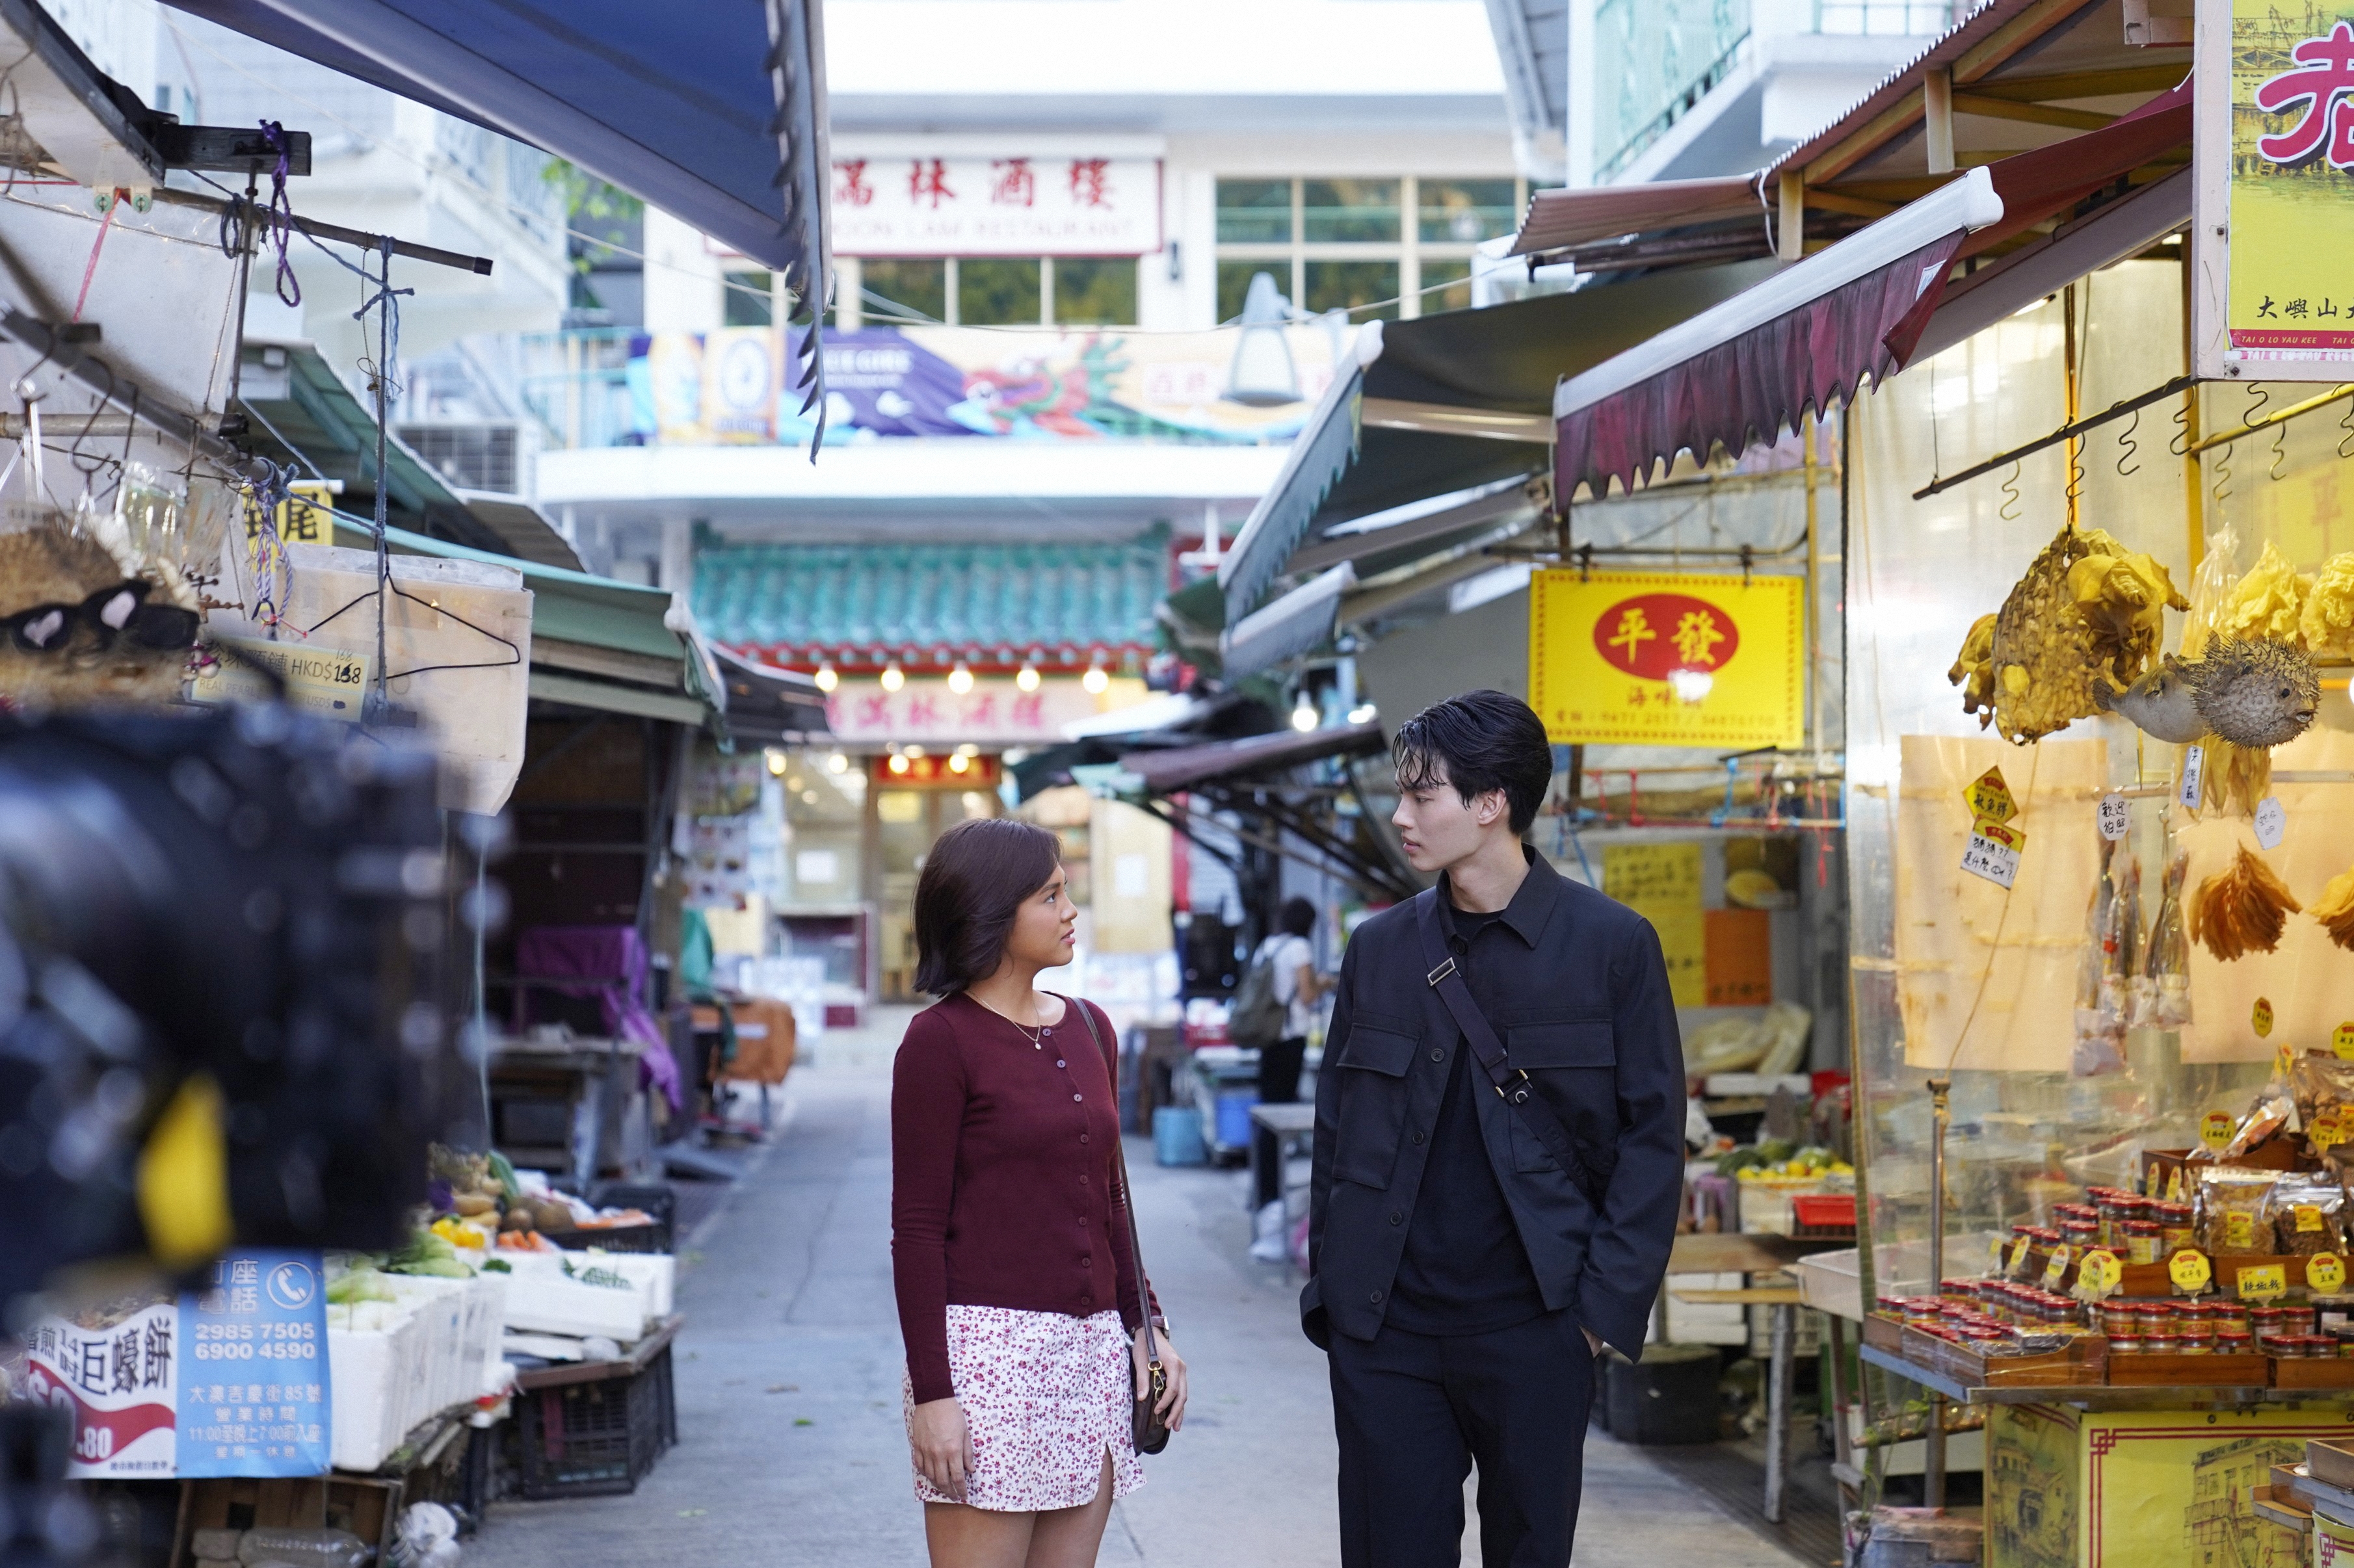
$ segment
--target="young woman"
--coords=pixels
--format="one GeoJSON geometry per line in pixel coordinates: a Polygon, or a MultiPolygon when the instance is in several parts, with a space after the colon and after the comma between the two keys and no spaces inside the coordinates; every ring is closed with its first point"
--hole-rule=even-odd
{"type": "MultiPolygon", "coordinates": [[[[1087,1568],[1094,1563],[1112,1502],[1143,1481],[1131,1440],[1131,1402],[1149,1389],[1142,1325],[1159,1303],[1142,1299],[1119,1181],[1113,1033],[1100,1009],[1035,989],[1038,972],[1070,961],[1076,919],[1053,834],[1012,819],[970,819],[946,831],[928,853],[915,900],[918,988],[944,998],[912,1022],[895,1062],[893,1101],[893,1251],[897,1303],[907,1348],[906,1416],[933,1568],[1087,1568]]],[[[1156,1315],[1157,1349],[1168,1379],[1160,1407],[1172,1430],[1182,1422],[1186,1370],[1156,1315]]]]}

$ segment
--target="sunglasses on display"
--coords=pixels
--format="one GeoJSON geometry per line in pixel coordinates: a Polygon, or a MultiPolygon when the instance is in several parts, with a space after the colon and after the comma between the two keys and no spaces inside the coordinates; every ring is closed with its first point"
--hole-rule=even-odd
{"type": "Polygon", "coordinates": [[[200,622],[196,611],[166,604],[145,602],[153,585],[143,580],[131,579],[94,593],[78,605],[55,603],[34,606],[0,619],[14,647],[27,653],[50,653],[69,645],[77,623],[90,630],[100,649],[111,648],[119,637],[140,648],[160,651],[193,646],[200,622]]]}

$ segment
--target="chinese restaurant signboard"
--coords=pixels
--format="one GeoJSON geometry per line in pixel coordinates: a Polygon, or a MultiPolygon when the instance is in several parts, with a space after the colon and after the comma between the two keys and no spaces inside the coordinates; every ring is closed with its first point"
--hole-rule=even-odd
{"type": "Polygon", "coordinates": [[[2271,0],[2197,0],[2195,280],[2192,290],[2197,374],[2204,377],[2338,382],[2354,376],[2354,282],[2343,262],[2354,247],[2354,0],[2323,0],[2289,13],[2271,0]]]}
{"type": "Polygon", "coordinates": [[[1530,700],[1555,743],[1797,747],[1804,744],[1803,579],[1793,576],[1692,576],[1643,573],[1592,573],[1566,569],[1539,571],[1532,579],[1530,616],[1530,700]]]}
{"type": "Polygon", "coordinates": [[[866,257],[1120,257],[1150,254],[1161,249],[1161,173],[1158,160],[1058,155],[988,157],[836,157],[832,192],[832,249],[839,255],[866,257]]]}

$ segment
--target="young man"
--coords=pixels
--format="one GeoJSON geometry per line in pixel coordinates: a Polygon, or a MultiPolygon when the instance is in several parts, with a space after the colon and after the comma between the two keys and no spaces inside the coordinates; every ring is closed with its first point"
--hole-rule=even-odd
{"type": "Polygon", "coordinates": [[[1591,888],[1564,879],[1522,842],[1551,778],[1551,752],[1541,721],[1521,700],[1480,690],[1435,705],[1401,726],[1393,741],[1401,801],[1394,819],[1415,869],[1438,874],[1437,887],[1363,923],[1347,945],[1316,1098],[1309,1279],[1301,1298],[1305,1331],[1329,1353],[1339,1446],[1342,1568],[1452,1568],[1459,1560],[1463,1478],[1477,1461],[1483,1560],[1493,1568],[1560,1568],[1570,1561],[1596,1357],[1605,1343],[1637,1356],[1665,1269],[1681,1193],[1684,1105],[1679,1031],[1659,940],[1647,921],[1591,888]]]}

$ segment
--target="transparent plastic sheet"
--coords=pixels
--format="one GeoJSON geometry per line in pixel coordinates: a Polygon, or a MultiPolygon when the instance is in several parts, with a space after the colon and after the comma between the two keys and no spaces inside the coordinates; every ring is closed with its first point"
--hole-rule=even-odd
{"type": "MultiPolygon", "coordinates": [[[[1858,398],[1849,431],[1849,826],[1856,1121],[1873,1248],[1871,1290],[1903,1295],[1929,1287],[1931,1105],[1926,1084],[1943,1062],[1908,1061],[1895,938],[1900,758],[1904,736],[1978,736],[1945,673],[1975,619],[1995,609],[2032,558],[2067,522],[2072,464],[2063,444],[1918,503],[1910,494],[1928,481],[2043,435],[2066,421],[2064,302],[2058,298],[2000,323],[1858,398]]],[[[2074,1078],[2068,1072],[2077,954],[2100,845],[2090,824],[2042,828],[2031,810],[2018,819],[2033,855],[2084,861],[2055,935],[2064,986],[2042,1066],[1954,1069],[1946,1160],[1946,1275],[1980,1272],[1990,1238],[2020,1221],[2049,1222],[2051,1203],[2072,1200],[2086,1183],[2117,1184],[2137,1175],[2141,1149],[2190,1146],[2202,1111],[2243,1108],[2265,1075],[2262,1064],[2186,1066],[2174,1032],[2134,1027],[2123,1034],[2123,1070],[2074,1078]]],[[[2130,548],[2152,553],[2184,588],[2190,584],[2183,461],[2167,452],[2173,406],[2164,402],[2086,436],[2074,475],[2079,526],[2105,528],[2130,548]]],[[[2180,374],[2180,273],[2173,263],[2129,262],[2098,274],[2077,296],[2084,382],[2078,407],[2092,412],[2180,374]]],[[[2076,720],[2056,740],[2106,740],[2106,784],[2162,778],[2172,752],[2113,717],[2076,720]]],[[[2137,801],[2129,853],[2151,869],[2168,863],[2158,801],[2137,801]]],[[[2001,764],[2015,791],[2034,765],[2034,749],[2002,747],[2001,764]]]]}

